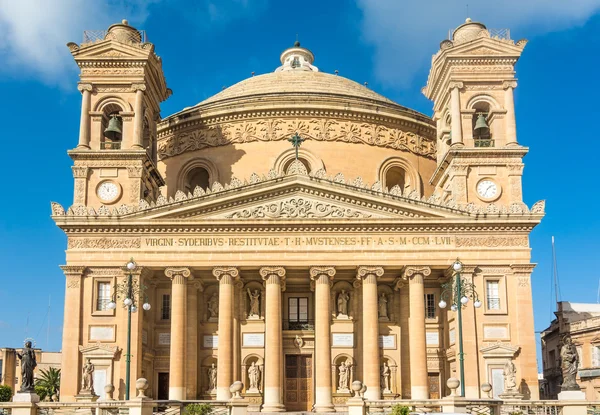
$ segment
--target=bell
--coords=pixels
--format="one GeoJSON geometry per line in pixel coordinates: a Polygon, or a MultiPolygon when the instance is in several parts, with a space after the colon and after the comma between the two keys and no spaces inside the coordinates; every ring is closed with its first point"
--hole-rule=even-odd
{"type": "Polygon", "coordinates": [[[478,116],[474,129],[475,132],[479,134],[479,135],[484,134],[490,130],[485,117],[481,112],[478,116]]]}
{"type": "Polygon", "coordinates": [[[121,122],[119,118],[114,114],[109,121],[108,127],[104,131],[104,136],[111,140],[120,140],[122,132],[121,129],[121,122]]]}

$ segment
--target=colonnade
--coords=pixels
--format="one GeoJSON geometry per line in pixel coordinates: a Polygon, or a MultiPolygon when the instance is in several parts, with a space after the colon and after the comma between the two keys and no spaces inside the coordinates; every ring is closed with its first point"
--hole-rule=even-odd
{"type": "MultiPolygon", "coordinates": [[[[282,294],[286,285],[286,269],[279,266],[260,267],[259,274],[265,284],[265,330],[263,412],[284,411],[283,392],[283,372],[282,294]]],[[[335,266],[314,266],[308,270],[315,289],[315,347],[314,354],[316,379],[314,408],[316,412],[330,412],[334,410],[332,399],[331,286],[336,274],[335,266]]],[[[385,274],[382,266],[358,266],[356,277],[362,288],[362,309],[359,316],[362,321],[362,380],[367,386],[365,397],[372,400],[381,399],[380,380],[381,361],[379,339],[378,294],[377,288],[378,280],[385,274]]],[[[413,399],[428,399],[425,322],[424,278],[432,273],[428,266],[405,266],[400,277],[409,291],[409,333],[411,394],[413,399]]],[[[194,399],[186,393],[186,340],[190,336],[197,338],[197,333],[186,333],[188,301],[186,281],[194,278],[190,269],[185,267],[173,267],[165,269],[165,274],[172,282],[169,399],[175,400],[194,399]]],[[[218,346],[217,385],[217,401],[231,398],[229,387],[234,380],[234,324],[235,284],[239,282],[239,271],[236,267],[221,266],[213,268],[212,274],[219,282],[218,346]]]]}

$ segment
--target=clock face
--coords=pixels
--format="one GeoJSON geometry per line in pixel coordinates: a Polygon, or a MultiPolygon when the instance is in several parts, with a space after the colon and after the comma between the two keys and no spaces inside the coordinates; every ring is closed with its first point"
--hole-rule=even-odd
{"type": "Polygon", "coordinates": [[[109,181],[107,181],[100,184],[97,189],[97,194],[100,199],[105,202],[111,202],[115,200],[119,195],[119,189],[118,185],[109,181]]]}
{"type": "Polygon", "coordinates": [[[481,198],[488,199],[492,199],[498,195],[499,191],[498,185],[493,181],[488,179],[484,179],[479,182],[476,189],[478,194],[481,198]]]}

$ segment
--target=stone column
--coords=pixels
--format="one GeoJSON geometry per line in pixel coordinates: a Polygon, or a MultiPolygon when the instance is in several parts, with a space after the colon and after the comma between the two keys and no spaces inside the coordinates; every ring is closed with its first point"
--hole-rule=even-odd
{"type": "Polygon", "coordinates": [[[266,285],[265,336],[265,352],[264,397],[263,412],[280,412],[285,411],[285,407],[282,402],[282,370],[281,366],[282,358],[282,297],[281,292],[285,290],[285,269],[282,267],[261,267],[259,272],[266,285]]]}
{"type": "Polygon", "coordinates": [[[401,399],[406,399],[410,398],[411,391],[410,388],[410,375],[411,371],[410,352],[410,348],[409,341],[410,337],[409,324],[409,310],[410,302],[407,282],[402,277],[398,277],[394,283],[394,290],[400,292],[400,313],[399,317],[400,335],[400,390],[396,390],[396,392],[401,394],[401,399]]]}
{"type": "Polygon", "coordinates": [[[383,275],[384,271],[382,267],[366,266],[359,266],[357,272],[357,279],[362,280],[362,316],[363,357],[362,361],[363,369],[363,382],[368,387],[364,397],[371,400],[377,400],[381,399],[380,381],[380,361],[378,303],[377,286],[377,279],[383,275]]]}
{"type": "Polygon", "coordinates": [[[187,289],[186,278],[193,278],[189,268],[185,267],[173,268],[165,269],[165,274],[172,282],[171,305],[171,327],[170,350],[169,389],[169,400],[186,400],[185,373],[186,355],[185,351],[186,341],[186,320],[187,298],[187,289]]]}
{"type": "Polygon", "coordinates": [[[409,281],[409,288],[410,310],[409,325],[410,339],[409,337],[411,370],[410,374],[411,386],[411,399],[428,399],[427,349],[426,344],[425,321],[424,281],[424,277],[431,275],[431,268],[424,266],[406,266],[403,270],[403,278],[409,281]]]}
{"type": "Polygon", "coordinates": [[[310,276],[311,280],[315,281],[315,371],[316,375],[315,406],[315,412],[335,412],[332,400],[332,372],[331,367],[332,363],[331,352],[331,293],[330,286],[335,274],[335,268],[331,266],[310,267],[310,276]]]}
{"type": "Polygon", "coordinates": [[[90,149],[90,132],[91,117],[90,113],[91,109],[91,93],[93,89],[92,84],[78,84],[78,90],[82,92],[81,116],[80,121],[80,125],[79,140],[77,148],[82,149],[90,149]]]}
{"type": "Polygon", "coordinates": [[[188,286],[188,300],[186,342],[186,386],[187,398],[192,399],[196,399],[197,395],[198,373],[198,329],[199,297],[198,292],[203,292],[204,288],[202,282],[198,281],[192,281],[188,286]]]}
{"type": "Polygon", "coordinates": [[[460,89],[464,88],[462,82],[450,82],[451,96],[450,106],[451,114],[451,135],[452,133],[451,142],[452,146],[456,145],[463,144],[461,120],[460,93],[460,89]]]}
{"type": "Polygon", "coordinates": [[[505,146],[512,146],[517,145],[516,124],[516,120],[514,102],[514,94],[513,92],[517,85],[517,81],[511,80],[513,81],[503,81],[503,88],[505,91],[505,101],[504,106],[506,111],[505,122],[505,146]]]}
{"type": "Polygon", "coordinates": [[[229,389],[233,381],[233,318],[234,296],[234,288],[235,280],[239,278],[239,271],[233,267],[215,267],[212,272],[219,282],[219,305],[218,326],[217,383],[217,400],[227,400],[231,398],[231,393],[229,389]]]}
{"type": "Polygon", "coordinates": [[[144,105],[143,107],[144,91],[146,90],[146,86],[143,84],[133,84],[132,89],[136,91],[134,113],[133,139],[132,148],[135,149],[143,149],[143,137],[144,105]]]}
{"type": "Polygon", "coordinates": [[[65,309],[63,325],[63,330],[61,364],[63,368],[71,368],[73,372],[73,376],[62,376],[60,386],[61,393],[60,398],[60,402],[74,402],[79,390],[80,357],[79,346],[83,342],[82,335],[82,316],[81,309],[82,295],[84,266],[73,266],[65,265],[61,267],[66,277],[65,304],[65,309]]]}

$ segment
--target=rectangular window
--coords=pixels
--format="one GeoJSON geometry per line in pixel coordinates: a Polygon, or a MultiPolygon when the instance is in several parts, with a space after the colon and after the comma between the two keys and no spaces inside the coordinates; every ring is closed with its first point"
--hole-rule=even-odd
{"type": "Polygon", "coordinates": [[[436,311],[435,302],[435,298],[433,293],[429,293],[425,295],[425,314],[427,319],[435,319],[435,309],[436,311]]]}
{"type": "Polygon", "coordinates": [[[96,311],[104,311],[108,310],[108,305],[111,300],[110,295],[111,287],[109,282],[98,282],[97,287],[97,298],[96,311]]]}
{"type": "Polygon", "coordinates": [[[489,280],[486,282],[487,310],[500,310],[499,282],[499,280],[489,280]]]}
{"type": "Polygon", "coordinates": [[[600,346],[594,345],[592,347],[592,367],[600,367],[600,346]]]}
{"type": "Polygon", "coordinates": [[[170,314],[171,298],[170,294],[163,294],[162,296],[161,311],[161,319],[164,320],[170,320],[170,314]]]}
{"type": "Polygon", "coordinates": [[[288,311],[289,321],[298,322],[308,322],[308,297],[291,297],[288,301],[288,311]]]}
{"type": "Polygon", "coordinates": [[[556,355],[554,350],[550,350],[548,359],[549,361],[549,366],[550,368],[554,368],[556,365],[556,355]]]}

